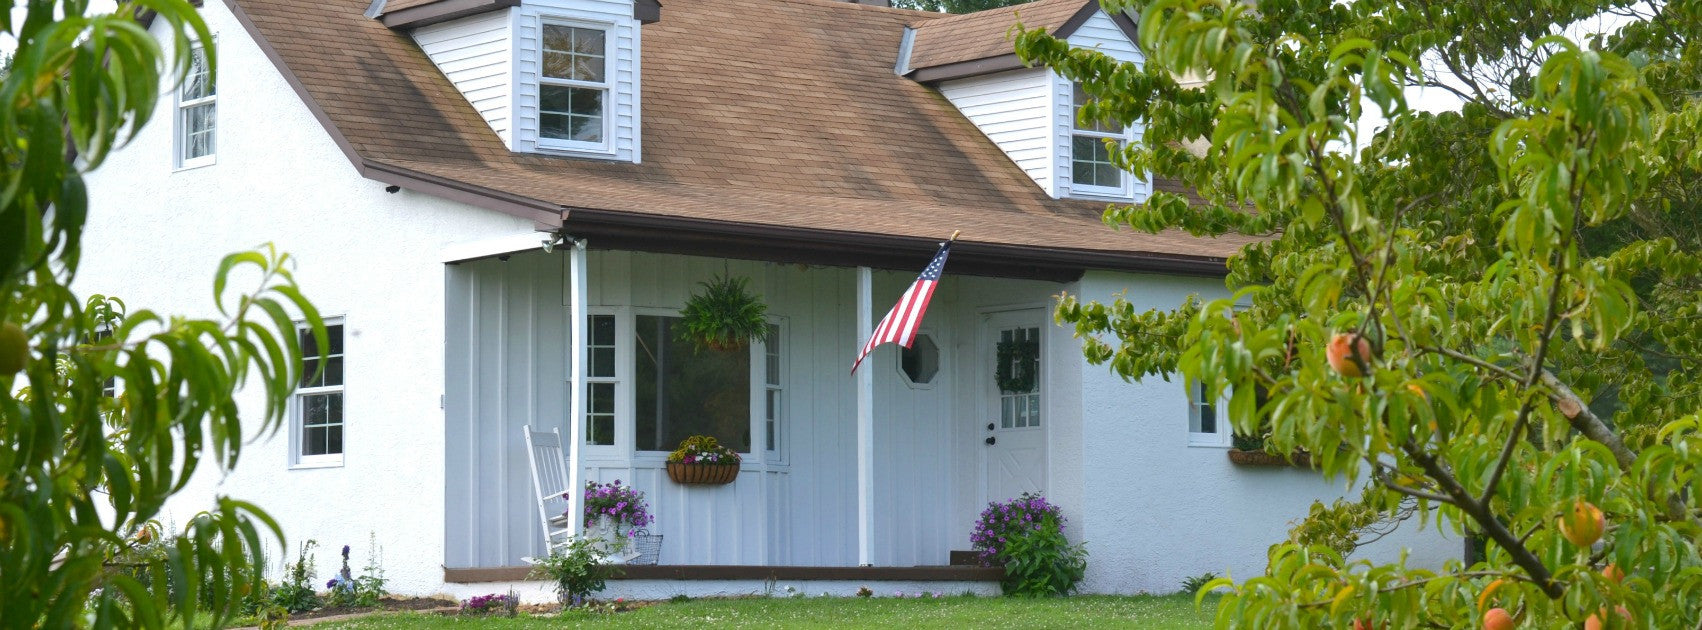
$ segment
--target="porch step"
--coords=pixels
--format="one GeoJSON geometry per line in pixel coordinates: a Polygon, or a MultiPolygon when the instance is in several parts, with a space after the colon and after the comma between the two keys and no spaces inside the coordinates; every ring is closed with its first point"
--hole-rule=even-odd
{"type": "Polygon", "coordinates": [[[980,566],[976,551],[952,550],[950,554],[949,562],[951,566],[980,566]]]}

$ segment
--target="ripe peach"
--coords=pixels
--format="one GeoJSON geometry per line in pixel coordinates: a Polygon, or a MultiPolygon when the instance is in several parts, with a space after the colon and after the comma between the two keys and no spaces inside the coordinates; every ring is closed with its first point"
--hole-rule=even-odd
{"type": "MultiPolygon", "coordinates": [[[[1593,614],[1585,620],[1584,626],[1585,630],[1601,630],[1605,627],[1605,623],[1601,617],[1606,614],[1605,609],[1597,614],[1593,614]]],[[[1615,610],[1628,626],[1633,621],[1632,617],[1628,610],[1623,606],[1617,606],[1615,610]]]]}
{"type": "Polygon", "coordinates": [[[1563,536],[1572,543],[1582,548],[1588,548],[1601,538],[1606,526],[1605,517],[1599,508],[1585,501],[1579,500],[1559,520],[1559,527],[1563,536]]]}
{"type": "Polygon", "coordinates": [[[1621,583],[1625,577],[1625,573],[1615,564],[1609,564],[1600,572],[1604,577],[1616,583],[1621,583]]]}
{"type": "Polygon", "coordinates": [[[1371,349],[1369,341],[1363,337],[1352,333],[1335,333],[1330,339],[1326,348],[1326,357],[1330,367],[1343,376],[1352,377],[1360,377],[1364,375],[1360,364],[1369,365],[1371,358],[1371,349]],[[1350,353],[1357,355],[1358,361],[1349,357],[1350,353]]]}
{"type": "Polygon", "coordinates": [[[1516,627],[1513,617],[1505,609],[1497,607],[1488,610],[1483,614],[1482,626],[1484,630],[1512,630],[1516,627]]]}

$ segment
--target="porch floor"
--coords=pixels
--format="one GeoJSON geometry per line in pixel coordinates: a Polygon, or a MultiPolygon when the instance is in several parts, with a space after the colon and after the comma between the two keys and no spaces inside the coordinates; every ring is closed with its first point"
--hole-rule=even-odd
{"type": "MultiPolygon", "coordinates": [[[[846,567],[736,565],[630,565],[622,567],[621,574],[610,580],[723,580],[850,581],[904,581],[997,582],[1003,577],[1004,569],[974,566],[846,567]]],[[[510,582],[527,580],[533,569],[529,565],[486,568],[444,568],[445,582],[455,583],[510,582]]]]}

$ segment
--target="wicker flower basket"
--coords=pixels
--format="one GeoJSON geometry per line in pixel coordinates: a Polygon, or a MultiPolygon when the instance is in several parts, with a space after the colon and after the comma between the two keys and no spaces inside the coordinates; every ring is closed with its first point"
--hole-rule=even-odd
{"type": "Polygon", "coordinates": [[[1249,466],[1291,466],[1301,468],[1311,468],[1312,464],[1309,452],[1298,452],[1286,457],[1263,451],[1254,451],[1235,449],[1231,449],[1226,452],[1229,460],[1236,465],[1249,466]]]}
{"type": "Polygon", "coordinates": [[[740,466],[736,463],[726,464],[707,464],[672,462],[667,462],[666,467],[669,476],[675,483],[691,485],[720,485],[733,482],[738,475],[740,466]]]}

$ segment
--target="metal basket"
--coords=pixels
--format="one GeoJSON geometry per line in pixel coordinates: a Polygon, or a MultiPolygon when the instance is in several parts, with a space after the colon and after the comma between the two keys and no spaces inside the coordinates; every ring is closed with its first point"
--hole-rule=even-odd
{"type": "Polygon", "coordinates": [[[630,541],[638,555],[627,562],[627,564],[640,565],[657,565],[663,540],[663,535],[651,534],[646,529],[639,529],[632,532],[630,541]]]}

